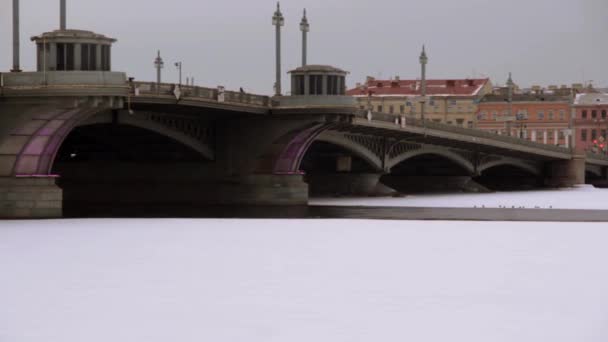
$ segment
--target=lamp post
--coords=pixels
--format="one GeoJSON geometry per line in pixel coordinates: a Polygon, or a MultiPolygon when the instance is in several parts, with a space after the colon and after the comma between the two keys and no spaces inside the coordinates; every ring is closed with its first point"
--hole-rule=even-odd
{"type": "Polygon", "coordinates": [[[157,56],[154,62],[155,67],[157,72],[157,86],[160,86],[161,80],[161,70],[164,66],[164,62],[161,57],[160,54],[160,50],[157,51],[157,56]]]}
{"type": "Polygon", "coordinates": [[[519,137],[521,139],[525,138],[524,137],[523,130],[527,128],[527,126],[524,122],[525,118],[523,114],[524,113],[518,113],[516,116],[516,120],[518,121],[519,137]]]}
{"type": "Polygon", "coordinates": [[[179,62],[175,62],[175,66],[178,68],[179,72],[179,84],[181,87],[182,79],[182,63],[181,61],[179,62]]]}
{"type": "Polygon", "coordinates": [[[20,65],[20,35],[19,12],[19,0],[13,0],[13,68],[10,70],[13,72],[21,72],[20,65]]]}
{"type": "Polygon", "coordinates": [[[424,124],[425,118],[425,112],[426,90],[426,65],[428,62],[428,58],[425,51],[425,46],[423,45],[422,51],[419,60],[421,67],[421,118],[424,124]]]}
{"type": "Polygon", "coordinates": [[[513,89],[513,84],[511,72],[509,72],[509,77],[507,81],[507,85],[508,89],[507,88],[508,96],[508,117],[506,121],[505,122],[507,132],[507,136],[511,136],[511,123],[512,111],[513,89]]]}
{"type": "Polygon", "coordinates": [[[66,30],[66,0],[60,0],[60,30],[66,30]]]}
{"type": "Polygon", "coordinates": [[[304,9],[303,16],[300,25],[300,29],[302,32],[302,66],[306,66],[307,64],[307,34],[309,31],[310,26],[307,19],[306,14],[306,9],[304,9]]]}
{"type": "Polygon", "coordinates": [[[272,23],[276,29],[276,71],[275,92],[275,96],[281,96],[281,34],[280,29],[284,24],[284,18],[280,10],[280,5],[277,1],[277,8],[272,18],[272,23]]]}

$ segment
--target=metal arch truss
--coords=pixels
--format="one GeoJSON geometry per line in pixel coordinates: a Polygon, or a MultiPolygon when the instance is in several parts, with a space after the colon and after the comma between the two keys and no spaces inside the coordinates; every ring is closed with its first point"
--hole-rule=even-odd
{"type": "Polygon", "coordinates": [[[541,175],[543,171],[543,162],[482,153],[468,150],[428,144],[417,142],[373,135],[345,132],[334,130],[329,130],[320,134],[316,140],[331,143],[342,147],[365,160],[377,170],[386,173],[390,173],[392,168],[400,163],[416,156],[427,154],[435,154],[450,160],[464,167],[474,176],[479,176],[486,170],[496,166],[509,165],[525,170],[537,176],[541,175]]]}

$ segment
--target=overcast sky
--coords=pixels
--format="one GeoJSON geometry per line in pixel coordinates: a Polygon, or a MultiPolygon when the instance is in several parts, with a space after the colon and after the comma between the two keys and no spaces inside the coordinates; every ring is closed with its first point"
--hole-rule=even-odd
{"type": "MultiPolygon", "coordinates": [[[[307,7],[310,26],[308,64],[331,64],[350,71],[348,86],[364,81],[366,75],[387,78],[398,75],[402,78],[415,78],[419,76],[418,58],[422,43],[426,44],[429,57],[428,74],[430,78],[457,78],[488,76],[495,83],[504,83],[510,70],[519,86],[581,83],[592,80],[595,86],[608,86],[608,0],[514,0],[506,1],[484,0],[286,0],[281,3],[286,24],[283,28],[283,89],[289,91],[287,71],[298,66],[301,61],[301,34],[299,30],[302,8],[307,7]]],[[[184,0],[158,1],[142,0],[68,0],[68,28],[92,30],[118,39],[113,50],[113,71],[124,71],[139,80],[155,81],[153,62],[158,48],[165,62],[164,81],[174,82],[178,79],[174,61],[183,61],[184,76],[194,76],[197,84],[208,86],[223,85],[230,89],[242,88],[252,92],[271,94],[274,80],[274,32],[271,22],[275,0],[184,0]]],[[[23,70],[33,70],[35,66],[34,45],[28,40],[31,36],[59,28],[59,0],[21,0],[21,63],[23,70]]],[[[0,70],[8,71],[12,64],[12,0],[0,0],[0,70]]]]}

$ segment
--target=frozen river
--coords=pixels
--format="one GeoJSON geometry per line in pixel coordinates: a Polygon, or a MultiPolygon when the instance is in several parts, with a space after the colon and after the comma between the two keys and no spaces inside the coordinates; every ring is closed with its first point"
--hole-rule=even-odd
{"type": "Polygon", "coordinates": [[[311,204],[318,205],[338,205],[349,206],[353,205],[411,207],[436,207],[479,208],[484,207],[488,208],[513,207],[518,208],[523,207],[529,209],[537,208],[570,209],[593,209],[608,210],[608,189],[595,188],[589,185],[585,185],[574,188],[547,190],[503,192],[493,193],[462,193],[440,194],[416,194],[398,198],[385,197],[347,198],[320,198],[311,200],[311,204]]]}
{"type": "Polygon", "coordinates": [[[73,342],[142,341],[151,342],[238,341],[341,342],[368,341],[569,342],[573,341],[600,342],[608,341],[608,248],[608,225],[604,223],[534,223],[342,220],[204,220],[117,219],[112,220],[0,221],[0,342],[73,342]]]}
{"type": "MultiPolygon", "coordinates": [[[[575,223],[324,220],[109,219],[98,220],[0,221],[0,341],[22,342],[121,341],[347,341],[519,341],[607,341],[608,335],[608,269],[603,265],[608,256],[608,223],[575,223]]],[[[575,189],[485,194],[416,195],[399,198],[315,199],[313,204],[438,207],[507,207],[583,209],[608,209],[608,191],[584,187],[575,189]]]]}

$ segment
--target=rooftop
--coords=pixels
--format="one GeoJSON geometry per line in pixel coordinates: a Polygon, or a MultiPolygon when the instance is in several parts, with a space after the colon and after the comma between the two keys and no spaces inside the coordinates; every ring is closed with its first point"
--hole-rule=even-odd
{"type": "MultiPolygon", "coordinates": [[[[374,96],[417,96],[421,95],[421,80],[379,80],[370,78],[366,83],[356,88],[348,90],[347,94],[353,96],[368,96],[369,92],[374,96]]],[[[482,79],[436,79],[426,80],[426,94],[430,96],[476,96],[484,86],[490,82],[488,78],[482,79]]]]}
{"type": "MultiPolygon", "coordinates": [[[[512,102],[570,102],[571,98],[570,96],[563,96],[551,94],[513,94],[512,98],[512,102]]],[[[505,95],[492,94],[488,94],[483,97],[480,101],[480,103],[501,102],[508,102],[508,97],[505,95]]]]}
{"type": "Polygon", "coordinates": [[[56,30],[49,32],[42,33],[41,35],[31,37],[31,41],[36,41],[45,39],[54,40],[63,38],[68,39],[74,39],[72,38],[82,39],[105,40],[111,42],[116,42],[116,39],[108,37],[104,35],[95,33],[91,31],[71,29],[65,30],[56,30]]]}
{"type": "Polygon", "coordinates": [[[338,68],[328,65],[305,65],[289,71],[289,73],[294,73],[294,72],[298,73],[307,72],[313,72],[334,73],[347,74],[348,72],[338,68]]]}
{"type": "Polygon", "coordinates": [[[577,94],[574,101],[574,105],[585,105],[589,106],[596,105],[608,105],[608,93],[583,93],[581,94],[577,94]]]}

